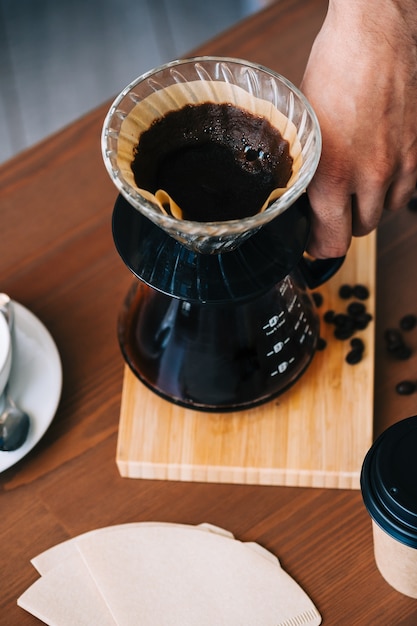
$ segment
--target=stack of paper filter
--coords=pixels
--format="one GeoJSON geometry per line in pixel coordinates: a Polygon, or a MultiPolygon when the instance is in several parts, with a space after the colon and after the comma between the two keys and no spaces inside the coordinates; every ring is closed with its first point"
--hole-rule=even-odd
{"type": "Polygon", "coordinates": [[[277,558],[258,544],[238,542],[229,532],[206,524],[195,526],[149,522],[114,526],[92,531],[57,545],[34,558],[32,563],[41,576],[18,600],[18,605],[49,625],[152,626],[298,626],[321,624],[321,618],[313,603],[300,587],[281,567],[277,558]]]}

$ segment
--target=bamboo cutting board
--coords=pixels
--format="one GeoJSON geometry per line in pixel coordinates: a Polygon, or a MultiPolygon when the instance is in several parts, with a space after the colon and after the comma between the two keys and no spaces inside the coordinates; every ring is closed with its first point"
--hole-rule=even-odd
{"type": "Polygon", "coordinates": [[[352,366],[346,363],[345,357],[350,348],[349,341],[336,340],[333,335],[334,326],[323,322],[322,317],[327,309],[345,312],[348,301],[340,300],[338,291],[341,284],[365,284],[370,289],[370,297],[365,303],[368,312],[375,316],[375,284],[376,234],[354,240],[342,268],[332,279],[318,289],[325,301],[318,310],[321,318],[321,336],[328,342],[325,350],[316,353],[308,369],[294,386],[271,402],[249,410],[223,414],[204,413],[177,406],[162,399],[149,390],[125,366],[117,451],[117,464],[122,477],[225,483],[302,486],[358,489],[360,471],[363,459],[372,442],[374,358],[374,320],[365,330],[355,333],[366,343],[362,362],[352,366]]]}

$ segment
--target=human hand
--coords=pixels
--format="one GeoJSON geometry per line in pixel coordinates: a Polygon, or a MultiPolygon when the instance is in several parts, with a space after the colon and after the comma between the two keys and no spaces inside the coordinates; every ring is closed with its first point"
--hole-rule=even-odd
{"type": "Polygon", "coordinates": [[[396,210],[406,205],[416,188],[417,174],[417,3],[413,0],[386,0],[377,4],[366,0],[330,0],[328,14],[313,46],[302,83],[301,89],[311,103],[319,119],[323,140],[322,154],[318,169],[308,189],[309,200],[312,207],[312,232],[307,252],[317,257],[338,257],[346,253],[352,236],[361,236],[370,232],[378,225],[383,209],[396,210]]]}

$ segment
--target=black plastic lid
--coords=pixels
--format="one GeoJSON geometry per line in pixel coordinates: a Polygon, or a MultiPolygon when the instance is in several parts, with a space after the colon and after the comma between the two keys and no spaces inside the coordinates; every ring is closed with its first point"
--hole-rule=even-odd
{"type": "Polygon", "coordinates": [[[406,419],[402,420],[390,427],[379,436],[366,455],[361,472],[361,487],[363,500],[370,515],[376,523],[386,532],[395,539],[410,547],[417,548],[417,415],[406,419]]]}

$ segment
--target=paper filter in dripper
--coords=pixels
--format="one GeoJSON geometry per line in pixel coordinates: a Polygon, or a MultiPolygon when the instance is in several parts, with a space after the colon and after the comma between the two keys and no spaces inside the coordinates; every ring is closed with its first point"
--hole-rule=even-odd
{"type": "Polygon", "coordinates": [[[274,200],[281,196],[295,181],[302,162],[301,147],[294,124],[269,102],[255,97],[237,85],[216,81],[194,81],[189,83],[177,83],[152,94],[136,105],[122,124],[119,137],[118,164],[126,180],[160,208],[176,218],[210,222],[237,219],[262,212],[274,200]],[[157,169],[165,162],[165,169],[170,169],[171,153],[176,154],[173,172],[166,172],[162,178],[171,179],[166,188],[158,189],[157,169]],[[240,206],[256,186],[254,197],[247,208],[240,206]],[[226,173],[236,176],[236,183],[232,180],[223,181],[226,173]],[[170,194],[171,186],[177,187],[176,197],[170,194]],[[207,196],[208,208],[204,210],[205,201],[207,196]],[[147,183],[147,187],[141,187],[141,182],[147,183]],[[183,198],[180,207],[177,198],[183,198]],[[192,207],[185,211],[186,204],[192,207]],[[176,185],[177,174],[180,179],[176,185]]]}
{"type": "Polygon", "coordinates": [[[314,114],[302,95],[282,77],[244,61],[204,58],[171,63],[132,83],[118,98],[107,116],[103,133],[103,152],[106,165],[116,185],[129,203],[176,239],[195,251],[216,252],[234,248],[250,235],[290,206],[305,189],[316,168],[320,152],[320,134],[314,114]]]}

